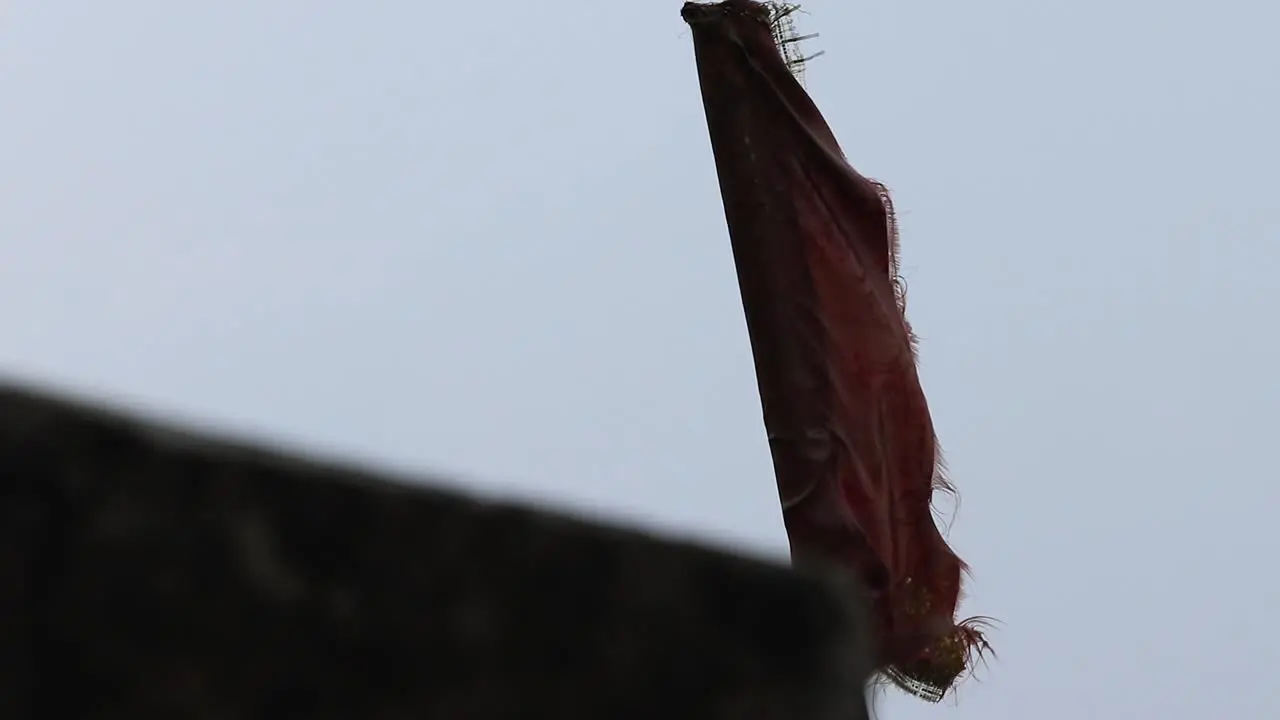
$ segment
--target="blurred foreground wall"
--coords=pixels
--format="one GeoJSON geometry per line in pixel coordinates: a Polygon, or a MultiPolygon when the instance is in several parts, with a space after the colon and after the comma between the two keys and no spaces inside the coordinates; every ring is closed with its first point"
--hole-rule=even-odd
{"type": "Polygon", "coordinates": [[[145,422],[0,382],[0,718],[101,718],[336,719],[647,718],[849,720],[866,717],[864,682],[868,676],[859,594],[833,579],[529,508],[494,504],[145,422]]]}

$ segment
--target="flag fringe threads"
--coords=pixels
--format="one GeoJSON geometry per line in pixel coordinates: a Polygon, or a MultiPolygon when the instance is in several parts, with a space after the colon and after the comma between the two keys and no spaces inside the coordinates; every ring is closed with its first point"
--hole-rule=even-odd
{"type": "Polygon", "coordinates": [[[791,22],[798,8],[789,4],[730,0],[715,4],[685,3],[681,15],[691,27],[701,91],[750,339],[765,423],[794,564],[834,564],[859,576],[872,594],[878,668],[885,679],[926,700],[939,701],[990,647],[984,637],[985,618],[955,619],[966,568],[935,526],[931,504],[934,492],[954,492],[944,473],[929,409],[916,369],[916,341],[905,315],[905,287],[899,275],[897,226],[887,188],[859,174],[846,159],[829,126],[797,77],[808,59],[796,48],[802,39],[791,22]]]}

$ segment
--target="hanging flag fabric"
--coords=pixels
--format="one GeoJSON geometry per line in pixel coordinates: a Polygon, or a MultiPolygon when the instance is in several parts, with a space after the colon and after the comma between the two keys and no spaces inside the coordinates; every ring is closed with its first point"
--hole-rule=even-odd
{"type": "Polygon", "coordinates": [[[852,169],[825,120],[796,77],[804,61],[789,23],[795,6],[730,0],[716,4],[685,3],[682,15],[691,28],[701,90],[754,359],[764,415],[793,562],[833,564],[857,575],[873,595],[878,667],[885,677],[906,690],[934,702],[941,698],[986,647],[981,619],[955,620],[965,567],[935,526],[931,504],[934,493],[951,489],[944,477],[929,409],[918,377],[914,337],[905,315],[905,299],[897,263],[897,230],[887,189],[852,169]]]}

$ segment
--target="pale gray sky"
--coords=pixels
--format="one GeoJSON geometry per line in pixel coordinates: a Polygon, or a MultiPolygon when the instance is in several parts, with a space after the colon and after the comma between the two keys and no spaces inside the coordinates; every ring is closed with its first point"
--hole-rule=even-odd
{"type": "MultiPolygon", "coordinates": [[[[779,557],[786,554],[748,343],[680,0],[585,3],[340,3],[327,0],[44,2],[8,0],[0,15],[0,370],[140,403],[228,430],[257,433],[398,469],[456,472],[470,487],[561,503],[779,557]]],[[[1279,652],[1276,514],[1280,272],[1280,140],[1280,7],[1271,2],[810,0],[800,29],[821,32],[807,85],[857,168],[891,186],[901,217],[910,316],[921,337],[923,376],[962,504],[949,537],[975,570],[967,611],[1000,617],[996,661],[951,704],[933,707],[891,691],[883,713],[889,719],[1280,718],[1279,652]]]]}

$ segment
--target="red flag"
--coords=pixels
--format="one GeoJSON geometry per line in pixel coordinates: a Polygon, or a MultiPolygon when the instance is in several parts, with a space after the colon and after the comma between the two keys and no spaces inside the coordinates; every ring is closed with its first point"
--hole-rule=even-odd
{"type": "Polygon", "coordinates": [[[794,6],[731,0],[712,5],[686,3],[681,14],[691,27],[703,100],[751,343],[766,424],[793,562],[835,564],[857,574],[872,594],[879,670],[902,688],[936,702],[986,647],[978,619],[955,621],[965,565],[950,548],[932,520],[932,493],[947,490],[929,410],[917,372],[914,337],[905,316],[904,294],[897,267],[897,231],[887,191],[851,167],[821,114],[792,72],[800,61],[784,28],[794,6]]]}

